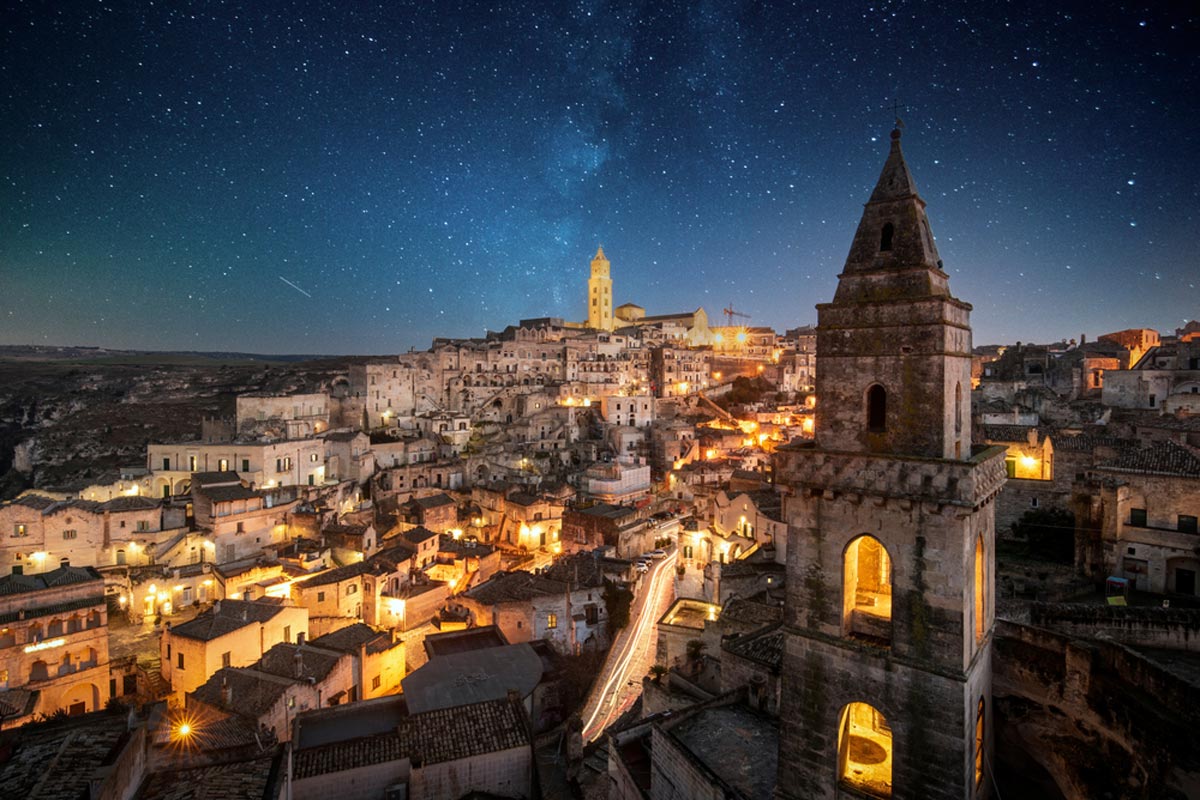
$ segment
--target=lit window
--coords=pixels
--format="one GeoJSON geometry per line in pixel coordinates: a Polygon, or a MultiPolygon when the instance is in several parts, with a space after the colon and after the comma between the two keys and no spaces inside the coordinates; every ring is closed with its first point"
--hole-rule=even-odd
{"type": "Polygon", "coordinates": [[[844,557],[843,606],[843,634],[890,647],[892,598],[890,557],[882,544],[868,534],[854,539],[846,549],[844,557]]]}
{"type": "Polygon", "coordinates": [[[838,737],[838,778],[841,785],[851,789],[855,789],[875,797],[888,798],[892,797],[892,733],[883,715],[873,707],[865,703],[855,702],[846,706],[841,713],[838,737]]]}
{"type": "Polygon", "coordinates": [[[557,615],[553,613],[549,613],[547,617],[547,629],[553,629],[557,628],[557,615]]]}
{"type": "Polygon", "coordinates": [[[985,634],[986,622],[986,567],[984,557],[983,537],[979,536],[976,541],[975,556],[975,639],[977,645],[981,643],[985,634]]]}
{"type": "Polygon", "coordinates": [[[985,737],[984,721],[985,705],[984,699],[981,697],[978,703],[977,710],[977,716],[975,734],[975,780],[977,788],[982,783],[984,772],[984,759],[985,737]]]}

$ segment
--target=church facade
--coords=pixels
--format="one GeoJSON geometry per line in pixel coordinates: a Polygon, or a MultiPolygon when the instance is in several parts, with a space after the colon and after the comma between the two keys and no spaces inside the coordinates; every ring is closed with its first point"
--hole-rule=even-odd
{"type": "Polygon", "coordinates": [[[896,129],[879,182],[866,205],[832,303],[818,305],[815,440],[780,448],[775,457],[776,482],[784,488],[784,517],[790,528],[777,797],[990,798],[995,537],[994,501],[1005,480],[1004,448],[972,449],[970,427],[971,307],[951,295],[920,196],[904,159],[896,129]]]}

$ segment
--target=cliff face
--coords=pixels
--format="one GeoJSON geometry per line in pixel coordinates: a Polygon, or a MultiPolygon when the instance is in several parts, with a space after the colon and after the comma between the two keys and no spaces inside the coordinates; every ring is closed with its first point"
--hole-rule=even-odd
{"type": "Polygon", "coordinates": [[[144,464],[147,443],[199,439],[202,418],[234,417],[236,394],[254,391],[285,392],[320,391],[346,367],[334,361],[264,362],[196,355],[79,353],[73,350],[49,353],[39,348],[17,355],[8,347],[0,356],[0,499],[10,498],[25,488],[72,488],[92,483],[118,468],[144,464]]]}

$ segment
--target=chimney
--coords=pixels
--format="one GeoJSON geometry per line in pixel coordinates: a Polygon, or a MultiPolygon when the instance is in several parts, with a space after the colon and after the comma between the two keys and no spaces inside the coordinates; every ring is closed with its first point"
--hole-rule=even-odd
{"type": "Polygon", "coordinates": [[[242,616],[242,621],[248,621],[248,609],[244,608],[242,610],[241,618],[242,616]]]}
{"type": "Polygon", "coordinates": [[[221,600],[219,599],[214,602],[213,609],[213,615],[220,615],[221,611],[221,600]]]}
{"type": "Polygon", "coordinates": [[[294,676],[297,680],[303,677],[303,663],[301,651],[297,648],[294,652],[293,658],[294,676]]]}
{"type": "Polygon", "coordinates": [[[1079,341],[1081,346],[1086,343],[1086,335],[1081,333],[1079,341]]]}
{"type": "Polygon", "coordinates": [[[297,645],[302,646],[305,644],[306,636],[304,632],[297,633],[297,645]]]}
{"type": "Polygon", "coordinates": [[[222,676],[221,693],[222,703],[226,709],[232,710],[233,706],[233,692],[232,687],[228,685],[226,676],[222,676]]]}

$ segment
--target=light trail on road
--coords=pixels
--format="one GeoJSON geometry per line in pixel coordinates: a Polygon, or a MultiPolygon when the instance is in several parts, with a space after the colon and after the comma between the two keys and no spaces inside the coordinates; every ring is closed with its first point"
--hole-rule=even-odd
{"type": "Polygon", "coordinates": [[[625,632],[629,635],[622,644],[611,652],[605,670],[609,675],[596,699],[596,706],[584,724],[583,736],[586,741],[594,740],[606,728],[617,709],[621,688],[628,679],[629,670],[639,650],[648,644],[648,636],[657,620],[656,611],[659,605],[660,594],[665,584],[669,586],[678,550],[657,564],[653,571],[636,622],[625,632]],[[596,726],[596,719],[607,705],[607,711],[596,726]],[[616,660],[612,656],[612,652],[617,652],[616,660]]]}

